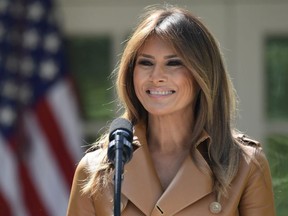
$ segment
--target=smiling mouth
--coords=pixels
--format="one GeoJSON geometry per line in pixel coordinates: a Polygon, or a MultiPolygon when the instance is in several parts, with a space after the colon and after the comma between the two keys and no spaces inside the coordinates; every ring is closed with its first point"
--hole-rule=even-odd
{"type": "Polygon", "coordinates": [[[162,96],[174,94],[176,92],[174,90],[166,91],[159,91],[147,90],[146,92],[151,95],[162,96]]]}

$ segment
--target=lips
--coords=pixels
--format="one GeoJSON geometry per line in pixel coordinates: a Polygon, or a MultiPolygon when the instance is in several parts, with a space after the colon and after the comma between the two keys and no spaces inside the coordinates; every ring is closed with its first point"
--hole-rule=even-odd
{"type": "Polygon", "coordinates": [[[147,90],[146,92],[151,95],[160,96],[164,96],[173,94],[176,92],[173,90],[167,90],[169,91],[165,90],[167,91],[153,90],[147,90]]]}

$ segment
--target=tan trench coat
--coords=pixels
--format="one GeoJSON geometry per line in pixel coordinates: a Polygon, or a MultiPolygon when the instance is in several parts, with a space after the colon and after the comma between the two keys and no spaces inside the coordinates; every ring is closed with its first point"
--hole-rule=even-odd
{"type": "MultiPolygon", "coordinates": [[[[255,151],[255,147],[243,145],[243,147],[248,154],[257,159],[260,165],[261,169],[253,162],[248,158],[243,156],[238,173],[231,185],[229,192],[229,198],[221,201],[222,210],[218,213],[213,213],[211,207],[216,200],[212,190],[213,180],[211,176],[211,171],[205,160],[198,150],[196,156],[200,159],[200,163],[205,172],[199,170],[189,156],[184,162],[176,175],[167,189],[163,191],[150,157],[148,150],[145,136],[143,130],[136,127],[135,136],[140,145],[134,152],[132,160],[125,165],[124,178],[122,184],[122,195],[121,202],[122,216],[211,216],[275,216],[272,187],[269,166],[263,152],[255,151]]],[[[80,191],[84,181],[87,177],[87,169],[93,170],[97,163],[97,159],[100,154],[107,153],[99,150],[86,154],[77,167],[74,178],[67,213],[68,216],[113,216],[113,186],[106,189],[104,194],[93,197],[87,195],[83,195],[80,191]]],[[[197,144],[201,145],[211,138],[204,132],[202,137],[197,144]]]]}

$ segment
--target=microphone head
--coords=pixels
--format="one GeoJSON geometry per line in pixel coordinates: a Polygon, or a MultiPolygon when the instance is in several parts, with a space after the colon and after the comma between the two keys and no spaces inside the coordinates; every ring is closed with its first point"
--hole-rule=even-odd
{"type": "Polygon", "coordinates": [[[131,144],[133,140],[133,130],[132,132],[133,127],[131,122],[126,119],[122,118],[116,118],[111,124],[109,130],[109,142],[108,150],[107,155],[108,153],[108,159],[114,163],[115,159],[116,151],[117,148],[119,151],[119,146],[118,148],[116,143],[122,142],[123,147],[121,148],[122,150],[123,155],[122,156],[122,160],[124,164],[128,162],[132,158],[133,150],[132,144],[131,144]],[[123,137],[122,138],[120,142],[119,137],[123,137]]]}
{"type": "Polygon", "coordinates": [[[115,132],[113,131],[120,130],[124,130],[130,134],[132,135],[132,133],[133,127],[131,122],[126,119],[122,118],[118,118],[114,120],[113,120],[110,126],[109,130],[109,134],[110,134],[109,138],[110,140],[110,136],[115,132]]]}

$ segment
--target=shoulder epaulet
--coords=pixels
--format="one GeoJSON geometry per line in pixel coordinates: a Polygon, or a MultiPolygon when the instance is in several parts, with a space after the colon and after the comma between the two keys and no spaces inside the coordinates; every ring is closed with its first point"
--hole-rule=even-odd
{"type": "Polygon", "coordinates": [[[248,137],[244,134],[239,134],[239,136],[238,134],[236,138],[242,143],[242,144],[255,147],[261,147],[261,144],[259,142],[248,137]]]}

